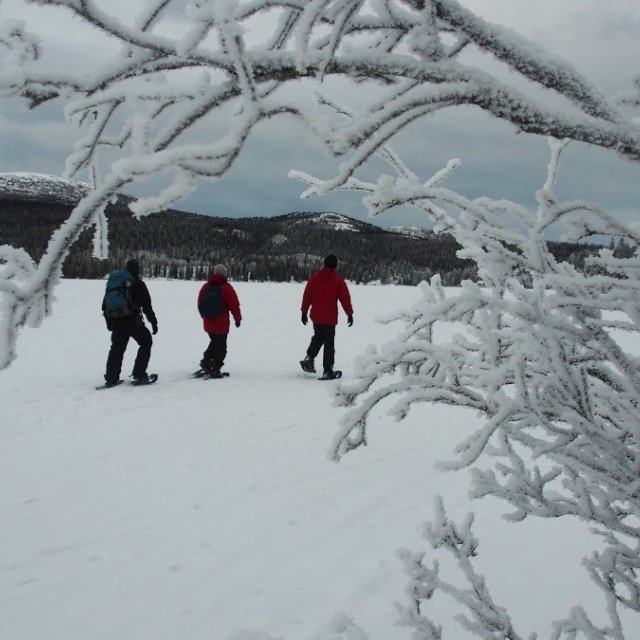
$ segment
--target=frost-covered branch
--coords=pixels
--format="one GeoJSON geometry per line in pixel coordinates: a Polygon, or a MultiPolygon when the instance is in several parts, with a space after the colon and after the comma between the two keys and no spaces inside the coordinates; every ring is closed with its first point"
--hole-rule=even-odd
{"type": "Polygon", "coordinates": [[[123,183],[105,183],[97,190],[92,192],[82,200],[62,226],[52,235],[47,249],[37,266],[26,252],[6,245],[0,246],[0,294],[3,304],[0,310],[0,369],[8,366],[15,357],[15,347],[19,328],[25,325],[38,326],[50,311],[53,303],[53,292],[62,272],[62,264],[71,247],[85,227],[98,223],[98,232],[102,237],[105,232],[104,217],[104,208],[109,198],[121,187],[123,183]]]}
{"type": "MultiPolygon", "coordinates": [[[[456,618],[461,625],[479,638],[501,640],[522,640],[523,636],[518,634],[506,609],[495,602],[487,588],[484,577],[477,573],[473,565],[473,559],[477,556],[478,541],[472,533],[473,515],[468,516],[462,524],[458,525],[448,518],[442,500],[436,502],[436,519],[427,525],[425,535],[433,550],[449,552],[454,558],[466,586],[457,586],[447,579],[441,577],[439,564],[435,561],[430,568],[424,564],[425,553],[414,554],[404,550],[399,553],[410,581],[407,588],[410,605],[397,605],[400,615],[399,624],[413,630],[412,637],[418,640],[442,640],[442,628],[434,623],[426,614],[433,596],[437,592],[448,596],[464,607],[465,612],[456,618]]],[[[537,636],[531,633],[528,640],[535,640],[537,636]]]]}
{"type": "MultiPolygon", "coordinates": [[[[640,235],[589,203],[561,203],[553,192],[564,142],[550,140],[551,154],[546,181],[537,195],[538,208],[533,212],[509,201],[471,200],[442,186],[460,163],[455,160],[423,183],[386,148],[380,152],[394,172],[371,184],[351,176],[346,181],[317,179],[298,171],[291,175],[311,185],[307,193],[319,194],[350,187],[367,194],[364,200],[373,216],[400,204],[410,205],[428,214],[439,229],[451,233],[461,246],[458,255],[476,261],[480,282],[465,282],[456,292],[443,289],[438,276],[420,286],[420,301],[391,318],[405,325],[395,342],[371,349],[356,362],[357,380],[340,385],[336,402],[346,408],[331,454],[334,459],[367,442],[368,418],[383,404],[394,418],[401,421],[415,404],[426,402],[451,404],[484,416],[484,424],[456,447],[457,459],[443,466],[450,469],[472,468],[474,497],[497,496],[513,508],[507,518],[575,516],[599,528],[607,547],[585,562],[591,576],[605,594],[611,624],[606,629],[596,628],[580,606],[555,627],[554,637],[624,638],[617,607],[640,613],[637,553],[640,543],[640,354],[627,351],[620,342],[621,332],[640,334],[639,269],[640,255],[617,259],[610,250],[602,250],[585,274],[568,264],[555,261],[544,235],[551,225],[565,225],[569,233],[621,234],[636,247],[640,244],[640,235]],[[448,326],[465,327],[452,335],[448,326]],[[487,468],[488,457],[496,461],[487,468]]],[[[437,581],[437,571],[423,569],[432,583],[467,605],[464,596],[437,581]]],[[[439,638],[437,628],[418,618],[413,621],[426,638],[439,638]]],[[[492,633],[492,624],[486,619],[476,627],[479,637],[516,637],[492,633]]],[[[473,586],[477,578],[467,570],[467,578],[473,586]]]]}

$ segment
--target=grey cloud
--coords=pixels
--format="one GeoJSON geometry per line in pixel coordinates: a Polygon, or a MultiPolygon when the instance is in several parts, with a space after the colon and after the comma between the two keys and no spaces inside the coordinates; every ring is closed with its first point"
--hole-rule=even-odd
{"type": "MultiPolygon", "coordinates": [[[[543,138],[527,135],[514,135],[513,127],[470,108],[438,113],[412,125],[391,142],[408,166],[425,180],[453,157],[461,158],[463,164],[445,185],[471,198],[482,196],[511,199],[533,208],[535,192],[544,181],[549,148],[543,138]]],[[[334,175],[341,160],[329,157],[322,145],[292,119],[276,118],[256,128],[229,174],[213,182],[201,180],[197,191],[177,206],[181,209],[226,216],[273,215],[296,210],[312,211],[333,210],[367,220],[367,215],[358,194],[346,193],[308,200],[298,198],[306,186],[287,177],[289,169],[299,169],[324,178],[334,175]]],[[[534,4],[526,0],[486,0],[475,2],[464,3],[494,22],[508,26],[523,35],[537,39],[543,46],[564,57],[605,91],[625,90],[640,54],[640,3],[624,0],[609,1],[605,10],[600,0],[540,0],[534,4]]],[[[38,171],[60,175],[78,131],[63,121],[61,106],[46,105],[31,113],[18,100],[5,100],[0,118],[0,171],[38,171]]],[[[588,199],[626,218],[638,210],[637,166],[611,152],[574,144],[567,150],[558,185],[559,194],[565,199],[588,199]]],[[[45,31],[57,54],[49,61],[67,65],[81,50],[88,66],[105,52],[103,39],[91,46],[94,31],[78,28],[78,21],[58,22],[60,12],[51,9],[45,31]]],[[[404,209],[387,214],[377,221],[382,226],[425,223],[422,214],[404,209]]],[[[359,95],[347,92],[347,82],[337,82],[328,88],[328,92],[357,107],[359,95]]],[[[372,180],[387,167],[376,160],[364,170],[364,178],[372,180]]],[[[164,25],[180,24],[180,16],[171,14],[164,25]]],[[[5,0],[2,9],[18,5],[12,0],[5,0]]],[[[112,0],[126,7],[129,0],[112,0]]],[[[224,126],[222,118],[216,125],[224,126]]]]}
{"type": "Polygon", "coordinates": [[[63,172],[65,159],[71,149],[70,143],[77,134],[76,130],[65,123],[60,106],[48,105],[34,111],[27,111],[24,103],[16,99],[6,99],[4,103],[0,123],[0,170],[4,172],[13,171],[31,171],[59,175],[63,172]]]}

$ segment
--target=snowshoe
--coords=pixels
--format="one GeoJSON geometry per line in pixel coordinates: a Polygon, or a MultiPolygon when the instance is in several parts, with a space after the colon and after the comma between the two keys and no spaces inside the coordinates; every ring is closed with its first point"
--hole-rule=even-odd
{"type": "Polygon", "coordinates": [[[119,385],[125,381],[121,380],[117,380],[119,381],[111,382],[106,382],[102,385],[95,387],[96,390],[100,390],[109,389],[119,385]]]}
{"type": "Polygon", "coordinates": [[[229,376],[229,372],[222,372],[218,370],[213,370],[206,375],[205,378],[211,379],[215,379],[227,377],[229,376]]]}
{"type": "Polygon", "coordinates": [[[133,386],[141,386],[155,383],[158,379],[158,375],[154,373],[148,375],[142,376],[134,376],[130,384],[133,386]]]}
{"type": "Polygon", "coordinates": [[[331,371],[327,371],[323,372],[323,375],[318,379],[321,380],[331,380],[338,379],[342,377],[342,371],[340,370],[329,370],[331,371]]]}
{"type": "Polygon", "coordinates": [[[217,372],[217,374],[212,371],[203,369],[199,369],[190,375],[191,378],[196,379],[207,379],[228,377],[230,373],[226,372],[217,372]]]}

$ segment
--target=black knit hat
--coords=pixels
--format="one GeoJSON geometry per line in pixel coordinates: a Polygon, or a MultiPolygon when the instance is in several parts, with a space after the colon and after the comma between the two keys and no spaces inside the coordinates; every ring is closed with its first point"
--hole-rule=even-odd
{"type": "Polygon", "coordinates": [[[334,269],[337,267],[337,263],[338,261],[336,256],[334,255],[328,255],[324,260],[324,266],[329,268],[334,269]]]}
{"type": "Polygon", "coordinates": [[[138,277],[140,272],[140,267],[139,262],[135,259],[131,259],[127,261],[125,269],[130,272],[133,277],[138,277]]]}

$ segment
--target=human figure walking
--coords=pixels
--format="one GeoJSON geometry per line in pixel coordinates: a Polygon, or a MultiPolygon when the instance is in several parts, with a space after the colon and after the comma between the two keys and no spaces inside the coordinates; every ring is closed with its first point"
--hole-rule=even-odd
{"type": "Polygon", "coordinates": [[[341,373],[334,370],[335,350],[335,331],[338,320],[338,300],[347,316],[347,323],[350,328],[353,323],[353,312],[349,290],[345,281],[336,271],[338,261],[336,255],[328,255],[324,260],[324,267],[309,278],[305,288],[301,308],[301,322],[307,325],[309,308],[314,331],[304,359],[299,362],[304,372],[315,373],[314,359],[323,348],[323,372],[322,379],[333,379],[339,377],[341,373]]]}
{"type": "Polygon", "coordinates": [[[234,288],[227,280],[227,267],[222,264],[216,264],[213,273],[205,284],[201,287],[198,297],[198,308],[203,319],[203,327],[209,337],[210,341],[200,363],[202,371],[210,377],[215,378],[223,377],[221,370],[227,354],[227,339],[230,328],[230,314],[234,317],[236,327],[240,327],[242,319],[239,300],[234,288]]]}
{"type": "Polygon", "coordinates": [[[107,360],[105,378],[105,386],[110,387],[119,384],[123,359],[130,337],[139,345],[131,376],[136,383],[144,383],[150,380],[147,371],[153,341],[151,333],[144,323],[143,312],[151,325],[154,336],[158,331],[158,322],[152,306],[151,296],[147,287],[140,276],[140,263],[134,259],[129,259],[125,268],[131,276],[126,297],[126,306],[118,313],[118,317],[111,317],[105,299],[103,299],[102,310],[108,330],[111,331],[111,345],[107,360]]]}

